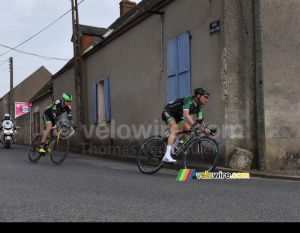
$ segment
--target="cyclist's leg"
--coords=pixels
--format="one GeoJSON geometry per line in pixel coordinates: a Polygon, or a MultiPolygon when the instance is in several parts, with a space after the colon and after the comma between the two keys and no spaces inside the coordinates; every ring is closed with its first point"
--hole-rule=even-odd
{"type": "MultiPolygon", "coordinates": [[[[187,121],[184,120],[178,123],[178,124],[182,130],[186,130],[186,131],[190,130],[191,126],[187,121]]],[[[182,134],[179,138],[179,140],[186,138],[186,136],[190,134],[191,133],[186,133],[182,134]]]]}
{"type": "Polygon", "coordinates": [[[50,132],[52,128],[52,122],[51,120],[49,121],[45,121],[45,129],[43,133],[43,137],[42,138],[41,143],[45,143],[50,132]]]}
{"type": "Polygon", "coordinates": [[[46,149],[44,148],[45,144],[45,143],[50,132],[52,128],[52,122],[51,118],[47,115],[44,115],[43,120],[44,120],[45,128],[41,141],[41,143],[39,151],[41,153],[46,153],[46,149]]]}
{"type": "Polygon", "coordinates": [[[164,156],[163,161],[168,162],[176,162],[176,160],[175,160],[171,157],[171,153],[172,147],[173,144],[176,139],[178,133],[178,129],[177,122],[174,120],[170,120],[168,123],[168,127],[169,127],[171,132],[169,138],[168,137],[168,142],[165,155],[164,156]]]}
{"type": "Polygon", "coordinates": [[[178,128],[177,123],[171,112],[167,106],[166,106],[162,114],[162,119],[168,126],[171,132],[169,138],[168,136],[168,141],[165,155],[164,156],[163,161],[168,162],[176,162],[176,160],[172,159],[171,154],[171,152],[172,146],[175,140],[178,133],[178,128]]]}

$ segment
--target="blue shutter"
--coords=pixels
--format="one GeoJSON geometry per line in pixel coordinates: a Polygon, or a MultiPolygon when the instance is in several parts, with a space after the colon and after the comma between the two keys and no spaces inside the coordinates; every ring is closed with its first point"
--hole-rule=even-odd
{"type": "Polygon", "coordinates": [[[97,83],[93,83],[93,123],[96,124],[97,124],[98,120],[98,110],[97,97],[98,99],[97,94],[97,83]]]}
{"type": "Polygon", "coordinates": [[[109,77],[105,77],[104,80],[104,97],[105,113],[105,120],[109,122],[111,121],[111,113],[110,96],[110,81],[109,77]]]}
{"type": "Polygon", "coordinates": [[[167,103],[174,101],[177,97],[178,84],[177,79],[177,39],[175,38],[176,39],[169,40],[167,43],[167,103]]]}
{"type": "Polygon", "coordinates": [[[186,32],[178,37],[177,39],[178,59],[178,67],[177,74],[179,90],[178,91],[178,96],[177,98],[185,97],[186,96],[191,95],[190,91],[190,47],[189,32],[186,32]]]}
{"type": "Polygon", "coordinates": [[[190,95],[190,45],[189,36],[191,35],[187,32],[175,38],[168,41],[167,44],[167,102],[171,102],[178,98],[190,95]]]}

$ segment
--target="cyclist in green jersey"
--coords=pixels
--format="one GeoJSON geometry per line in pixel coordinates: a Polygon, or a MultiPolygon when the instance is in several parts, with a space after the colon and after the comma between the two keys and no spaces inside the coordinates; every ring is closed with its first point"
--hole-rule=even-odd
{"type": "MultiPolygon", "coordinates": [[[[173,162],[171,163],[177,162],[171,156],[171,152],[172,148],[175,148],[179,141],[185,137],[184,133],[179,139],[176,139],[179,130],[178,127],[179,126],[184,130],[189,130],[193,126],[198,125],[194,121],[190,115],[197,114],[197,120],[203,120],[202,111],[202,106],[208,102],[209,96],[209,92],[204,88],[200,87],[195,89],[193,96],[187,96],[183,98],[176,99],[175,101],[168,104],[165,107],[162,114],[162,118],[166,123],[171,131],[171,133],[168,139],[168,143],[167,148],[165,155],[163,159],[164,162],[173,162]]],[[[205,133],[206,133],[206,129],[202,129],[205,133]]]]}
{"type": "Polygon", "coordinates": [[[69,94],[63,93],[62,96],[62,100],[56,100],[51,104],[48,106],[44,112],[43,121],[44,119],[45,127],[46,127],[41,141],[41,145],[39,151],[41,153],[46,153],[45,144],[45,143],[50,132],[52,128],[56,123],[58,119],[57,117],[65,112],[67,113],[68,119],[72,125],[72,126],[76,132],[78,128],[74,125],[71,112],[71,106],[72,96],[69,94]]]}

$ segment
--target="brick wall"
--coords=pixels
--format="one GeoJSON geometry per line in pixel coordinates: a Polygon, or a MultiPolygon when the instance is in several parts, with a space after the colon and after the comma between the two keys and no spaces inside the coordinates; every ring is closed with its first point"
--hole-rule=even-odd
{"type": "Polygon", "coordinates": [[[93,45],[93,36],[91,35],[82,35],[81,40],[81,53],[82,53],[88,48],[92,45],[93,45]]]}

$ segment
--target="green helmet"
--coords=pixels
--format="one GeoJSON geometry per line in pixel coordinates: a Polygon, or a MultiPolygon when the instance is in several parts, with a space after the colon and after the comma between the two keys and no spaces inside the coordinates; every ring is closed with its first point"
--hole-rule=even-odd
{"type": "Polygon", "coordinates": [[[63,93],[62,96],[62,100],[67,101],[72,101],[72,96],[69,94],[63,93]]]}
{"type": "Polygon", "coordinates": [[[194,91],[194,95],[196,96],[198,94],[202,95],[205,94],[209,95],[210,94],[207,89],[200,87],[201,88],[196,88],[194,91]]]}

